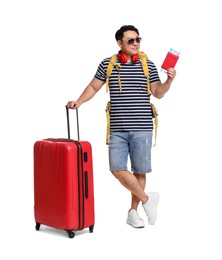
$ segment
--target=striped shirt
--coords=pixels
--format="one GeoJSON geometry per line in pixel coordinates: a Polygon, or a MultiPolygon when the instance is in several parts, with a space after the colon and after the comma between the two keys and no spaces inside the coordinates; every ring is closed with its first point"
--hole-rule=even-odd
{"type": "MultiPolygon", "coordinates": [[[[135,63],[130,62],[125,64],[121,63],[121,67],[119,71],[122,88],[122,92],[121,93],[118,81],[118,73],[117,68],[113,67],[112,73],[109,78],[109,88],[111,105],[110,116],[110,131],[153,131],[153,123],[152,112],[150,104],[150,98],[147,92],[147,79],[144,75],[142,66],[139,60],[135,63]]],[[[109,64],[110,58],[105,58],[99,65],[95,77],[100,80],[105,81],[106,79],[106,72],[108,64],[109,64]]],[[[149,76],[150,83],[160,81],[158,73],[156,67],[152,61],[148,60],[149,76]]],[[[117,63],[120,63],[117,57],[117,63]]]]}

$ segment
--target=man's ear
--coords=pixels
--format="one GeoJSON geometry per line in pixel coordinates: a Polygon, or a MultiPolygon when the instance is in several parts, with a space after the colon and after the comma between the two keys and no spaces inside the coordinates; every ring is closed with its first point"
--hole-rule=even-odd
{"type": "Polygon", "coordinates": [[[117,43],[120,48],[122,48],[122,41],[120,40],[118,40],[117,43]]]}

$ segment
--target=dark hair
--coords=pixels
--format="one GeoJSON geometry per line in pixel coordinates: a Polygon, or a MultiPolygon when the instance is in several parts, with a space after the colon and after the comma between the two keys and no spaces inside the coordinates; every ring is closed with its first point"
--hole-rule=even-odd
{"type": "Polygon", "coordinates": [[[123,26],[116,32],[115,37],[116,41],[121,40],[122,40],[123,36],[124,36],[124,32],[129,31],[135,31],[139,36],[139,32],[137,28],[136,28],[132,25],[125,25],[123,26]]]}

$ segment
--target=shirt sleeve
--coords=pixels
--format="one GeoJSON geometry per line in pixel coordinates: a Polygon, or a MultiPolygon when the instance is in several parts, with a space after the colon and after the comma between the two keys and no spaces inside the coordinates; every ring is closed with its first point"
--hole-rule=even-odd
{"type": "Polygon", "coordinates": [[[104,59],[99,65],[96,72],[95,77],[100,80],[102,81],[106,81],[107,74],[106,72],[109,61],[109,59],[104,59]]]}
{"type": "Polygon", "coordinates": [[[158,71],[155,65],[152,61],[149,60],[148,63],[149,72],[150,76],[149,74],[150,79],[150,83],[154,83],[155,82],[160,81],[160,80],[159,76],[158,71]]]}

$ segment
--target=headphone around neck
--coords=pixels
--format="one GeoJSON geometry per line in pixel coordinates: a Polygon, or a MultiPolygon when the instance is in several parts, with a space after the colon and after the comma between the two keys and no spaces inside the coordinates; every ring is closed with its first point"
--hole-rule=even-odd
{"type": "MultiPolygon", "coordinates": [[[[121,49],[118,53],[118,57],[121,63],[125,63],[129,60],[128,59],[127,55],[121,52],[121,49]]],[[[140,55],[136,54],[131,57],[131,61],[134,63],[138,61],[139,57],[139,56],[140,55]]]]}

